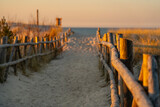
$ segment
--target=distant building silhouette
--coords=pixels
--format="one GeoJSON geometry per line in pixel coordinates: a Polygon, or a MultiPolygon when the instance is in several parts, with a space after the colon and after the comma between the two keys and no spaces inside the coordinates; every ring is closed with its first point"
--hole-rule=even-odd
{"type": "Polygon", "coordinates": [[[56,18],[56,26],[61,26],[62,25],[62,21],[61,23],[62,19],[63,18],[56,18]]]}

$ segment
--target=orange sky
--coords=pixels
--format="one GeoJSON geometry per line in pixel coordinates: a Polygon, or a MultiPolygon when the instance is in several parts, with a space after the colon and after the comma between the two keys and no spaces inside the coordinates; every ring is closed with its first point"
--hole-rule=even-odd
{"type": "Polygon", "coordinates": [[[58,17],[62,17],[63,19],[63,23],[62,21],[63,26],[76,27],[160,27],[160,0],[106,0],[0,0],[0,17],[1,17],[5,16],[8,20],[12,21],[16,21],[28,23],[32,23],[35,19],[36,13],[36,9],[39,9],[40,15],[40,23],[51,24],[55,23],[55,18],[58,17]]]}

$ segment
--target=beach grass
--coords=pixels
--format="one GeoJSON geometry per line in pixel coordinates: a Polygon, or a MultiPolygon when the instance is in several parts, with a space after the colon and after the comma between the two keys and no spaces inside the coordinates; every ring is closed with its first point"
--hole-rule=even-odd
{"type": "Polygon", "coordinates": [[[123,34],[123,37],[133,41],[134,44],[137,45],[149,45],[156,46],[160,46],[160,28],[156,29],[125,29],[111,30],[108,32],[119,33],[123,34]]]}

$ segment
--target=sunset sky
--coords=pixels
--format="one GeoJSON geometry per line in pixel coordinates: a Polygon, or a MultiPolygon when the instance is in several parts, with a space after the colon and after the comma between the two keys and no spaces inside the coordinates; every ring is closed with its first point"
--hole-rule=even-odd
{"type": "Polygon", "coordinates": [[[29,23],[33,22],[34,19],[35,21],[36,13],[36,9],[39,9],[40,15],[40,24],[44,23],[47,24],[51,24],[55,23],[55,18],[57,17],[61,17],[63,18],[62,23],[64,27],[68,26],[69,27],[160,27],[160,0],[0,0],[0,15],[1,19],[4,15],[8,20],[12,21],[29,23]]]}

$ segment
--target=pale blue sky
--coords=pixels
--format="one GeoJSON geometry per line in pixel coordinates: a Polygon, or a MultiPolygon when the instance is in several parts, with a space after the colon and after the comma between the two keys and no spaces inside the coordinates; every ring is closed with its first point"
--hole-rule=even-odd
{"type": "Polygon", "coordinates": [[[62,22],[63,26],[80,27],[160,27],[160,0],[0,0],[0,17],[1,17],[5,16],[8,20],[26,22],[24,23],[32,22],[36,15],[36,9],[39,9],[40,15],[40,23],[51,24],[55,23],[55,18],[58,17],[62,17],[63,21],[62,22]]]}

